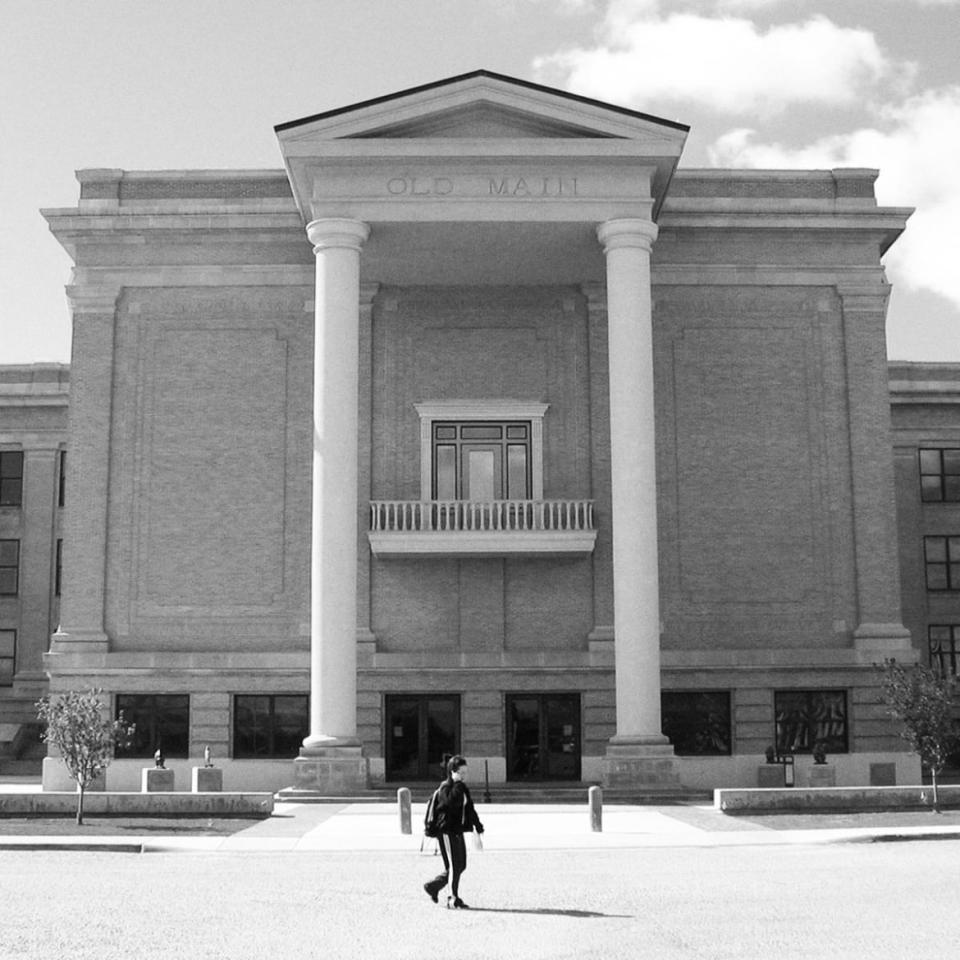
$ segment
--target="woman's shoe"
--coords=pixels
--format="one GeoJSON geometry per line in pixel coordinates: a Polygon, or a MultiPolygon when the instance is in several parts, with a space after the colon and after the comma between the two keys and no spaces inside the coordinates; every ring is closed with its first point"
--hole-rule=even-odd
{"type": "Polygon", "coordinates": [[[471,909],[463,900],[458,897],[454,897],[448,897],[447,904],[448,909],[471,909]]]}

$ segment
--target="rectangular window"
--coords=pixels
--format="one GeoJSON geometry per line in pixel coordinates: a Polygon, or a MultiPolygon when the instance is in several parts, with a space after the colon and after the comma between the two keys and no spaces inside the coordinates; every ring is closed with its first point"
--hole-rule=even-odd
{"type": "Polygon", "coordinates": [[[960,589],[960,536],[925,536],[924,541],[924,554],[926,585],[928,591],[944,591],[960,589]]]}
{"type": "Polygon", "coordinates": [[[15,670],[15,660],[17,631],[13,629],[0,629],[0,686],[12,686],[15,670]]]}
{"type": "Polygon", "coordinates": [[[59,456],[58,500],[59,507],[65,506],[65,492],[66,464],[67,450],[61,450],[59,456]]]}
{"type": "Polygon", "coordinates": [[[923,502],[960,502],[960,449],[927,449],[918,450],[921,488],[921,498],[923,502]]]}
{"type": "Polygon", "coordinates": [[[23,451],[0,451],[0,506],[20,506],[22,503],[23,451]]]}
{"type": "Polygon", "coordinates": [[[15,539],[2,539],[0,543],[0,596],[14,596],[18,594],[19,576],[20,541],[15,539]]]}
{"type": "Polygon", "coordinates": [[[117,750],[117,756],[131,758],[152,757],[159,748],[166,757],[185,758],[189,755],[189,695],[183,694],[170,695],[154,694],[116,694],[116,717],[122,713],[127,722],[135,724],[136,728],[130,746],[123,750],[117,750]]]}
{"type": "Polygon", "coordinates": [[[732,753],[730,695],[728,691],[662,691],[661,696],[661,707],[663,732],[670,740],[677,754],[683,756],[697,756],[728,755],[732,753]]]}
{"type": "Polygon", "coordinates": [[[233,758],[291,758],[297,756],[300,746],[309,732],[309,696],[302,694],[292,695],[237,695],[234,699],[234,733],[233,758]]]}
{"type": "Polygon", "coordinates": [[[811,753],[815,744],[821,743],[827,754],[848,753],[847,704],[846,690],[791,690],[786,691],[775,691],[774,702],[776,725],[776,747],[778,754],[811,753]]]}
{"type": "Polygon", "coordinates": [[[958,656],[960,656],[960,625],[956,624],[949,625],[928,625],[928,649],[930,666],[944,675],[958,675],[958,656]]]}
{"type": "Polygon", "coordinates": [[[531,423],[516,421],[488,422],[435,422],[432,426],[432,497],[437,500],[464,500],[484,502],[494,500],[525,500],[531,498],[531,423]]]}
{"type": "Polygon", "coordinates": [[[63,542],[62,538],[58,538],[56,542],[55,571],[55,596],[59,597],[61,594],[62,572],[62,554],[63,542]]]}

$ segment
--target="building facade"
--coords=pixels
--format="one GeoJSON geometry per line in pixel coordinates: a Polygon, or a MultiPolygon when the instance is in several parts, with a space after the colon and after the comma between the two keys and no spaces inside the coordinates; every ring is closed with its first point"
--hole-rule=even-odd
{"type": "MultiPolygon", "coordinates": [[[[138,727],[140,741],[107,771],[110,788],[132,784],[157,743],[184,769],[210,745],[230,785],[350,792],[371,784],[434,779],[443,752],[464,752],[496,781],[601,781],[612,787],[666,789],[754,783],[766,747],[804,757],[821,741],[844,783],[868,782],[872,762],[895,762],[901,779],[918,774],[881,705],[874,664],[885,656],[917,657],[902,607],[884,322],[888,288],[879,258],[903,229],[909,211],[877,206],[871,170],[751,171],[678,169],[687,127],[481,71],[277,127],[285,171],[81,171],[78,207],[43,211],[76,265],[68,292],[74,316],[62,614],[45,663],[52,690],[99,685],[138,727]]],[[[44,783],[56,785],[60,765],[47,761],[44,783]]]]}
{"type": "Polygon", "coordinates": [[[43,659],[58,622],[62,546],[61,517],[63,513],[69,370],[64,364],[0,366],[0,774],[22,769],[37,752],[35,701],[47,691],[47,680],[43,659]]]}

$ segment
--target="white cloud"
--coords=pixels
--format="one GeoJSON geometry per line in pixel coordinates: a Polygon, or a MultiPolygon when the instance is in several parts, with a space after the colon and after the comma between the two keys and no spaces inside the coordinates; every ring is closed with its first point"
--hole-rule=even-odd
{"type": "Polygon", "coordinates": [[[657,0],[614,0],[608,8],[594,46],[564,51],[535,61],[535,71],[555,83],[558,76],[570,90],[602,99],[638,104],[668,99],[693,101],[730,114],[778,113],[791,104],[810,103],[841,106],[857,104],[883,80],[898,78],[904,71],[887,57],[871,31],[838,26],[823,16],[762,30],[750,20],[685,13],[660,16],[657,0]]]}
{"type": "Polygon", "coordinates": [[[917,207],[904,232],[886,258],[892,274],[908,287],[936,292],[960,308],[960,243],[957,239],[957,225],[960,221],[960,180],[955,159],[960,155],[960,85],[920,94],[897,106],[884,108],[879,115],[877,128],[864,128],[849,134],[824,138],[801,148],[756,142],[754,130],[736,129],[717,140],[710,152],[711,162],[719,166],[763,168],[830,168],[840,166],[874,167],[881,171],[875,188],[881,204],[917,207]]]}

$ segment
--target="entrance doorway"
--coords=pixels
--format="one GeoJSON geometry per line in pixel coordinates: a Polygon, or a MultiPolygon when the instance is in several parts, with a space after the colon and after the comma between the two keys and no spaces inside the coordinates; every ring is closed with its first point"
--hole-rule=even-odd
{"type": "Polygon", "coordinates": [[[392,781],[401,780],[415,781],[438,780],[443,777],[442,764],[444,755],[458,753],[460,741],[460,696],[451,694],[431,695],[405,695],[387,695],[385,699],[386,746],[385,753],[385,778],[392,781]]]}
{"type": "Polygon", "coordinates": [[[507,756],[507,780],[579,780],[581,775],[580,718],[580,696],[576,694],[509,694],[506,698],[507,756]]]}

